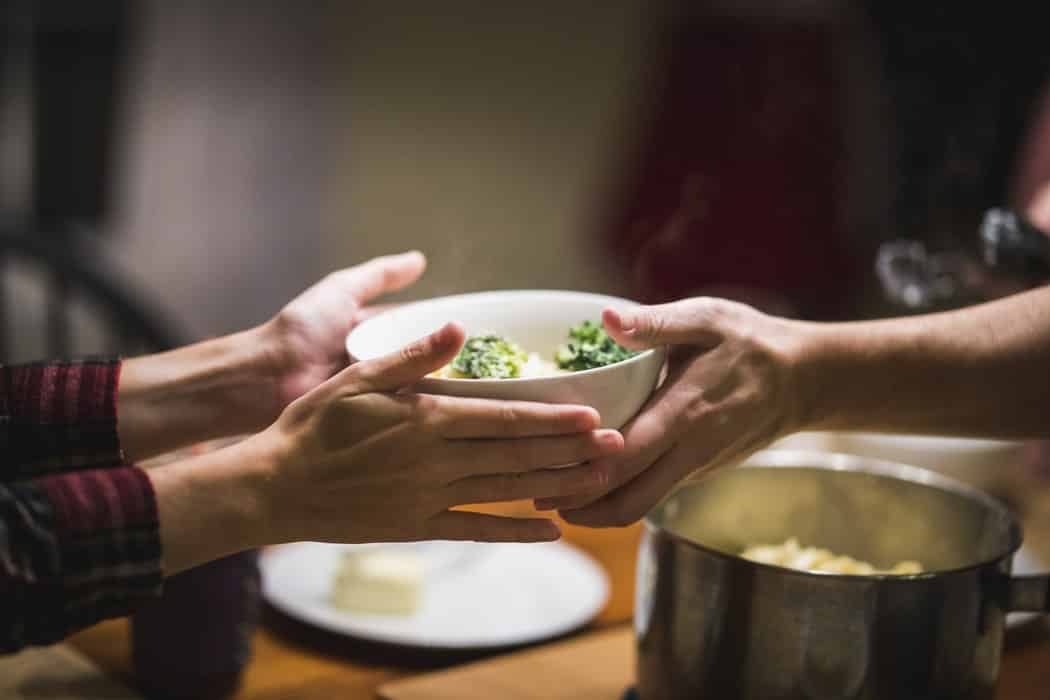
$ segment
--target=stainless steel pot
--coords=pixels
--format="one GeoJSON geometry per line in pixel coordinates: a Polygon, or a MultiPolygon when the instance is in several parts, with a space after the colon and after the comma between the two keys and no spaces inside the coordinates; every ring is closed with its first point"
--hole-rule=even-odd
{"type": "Polygon", "coordinates": [[[648,516],[640,550],[635,621],[638,654],[637,683],[641,700],[696,699],[742,700],[807,699],[923,700],[992,698],[1000,667],[1005,613],[1015,611],[1050,612],[1050,576],[1011,577],[1011,559],[1021,543],[1020,527],[1011,512],[987,495],[939,475],[916,468],[853,456],[772,450],[755,455],[743,465],[682,486],[648,516]],[[901,560],[918,560],[928,573],[910,577],[867,577],[804,573],[756,563],[735,556],[748,545],[782,542],[792,535],[808,546],[820,546],[885,568],[901,560]]]}

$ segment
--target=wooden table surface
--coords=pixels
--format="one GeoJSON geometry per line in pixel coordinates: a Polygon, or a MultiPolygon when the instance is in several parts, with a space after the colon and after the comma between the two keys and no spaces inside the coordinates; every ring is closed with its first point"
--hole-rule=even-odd
{"type": "MultiPolygon", "coordinates": [[[[268,610],[254,641],[254,655],[236,699],[241,700],[374,700],[377,686],[389,680],[464,661],[460,658],[415,657],[406,653],[354,643],[302,626],[268,610]]],[[[634,590],[634,561],[641,527],[595,530],[563,525],[566,540],[588,552],[606,568],[612,582],[610,601],[593,627],[580,633],[628,622],[632,613],[634,590]]],[[[998,696],[1002,700],[1045,700],[1050,692],[1050,626],[1041,620],[1008,633],[998,696]]],[[[73,645],[117,677],[131,682],[128,626],[126,620],[114,620],[87,629],[71,639],[73,645]]],[[[1029,495],[1020,509],[1025,523],[1026,539],[1043,561],[1050,562],[1050,490],[1044,485],[1039,488],[1026,486],[1016,490],[1029,495]]]]}

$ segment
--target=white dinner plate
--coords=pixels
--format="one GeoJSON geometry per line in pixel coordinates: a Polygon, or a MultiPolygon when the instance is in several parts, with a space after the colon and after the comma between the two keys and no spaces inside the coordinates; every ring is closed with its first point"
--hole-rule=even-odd
{"type": "Polygon", "coordinates": [[[412,616],[360,614],[342,611],[330,605],[329,594],[340,553],[354,545],[301,542],[266,550],[261,558],[264,597],[278,610],[301,621],[337,633],[371,641],[434,649],[483,649],[531,643],[563,635],[587,624],[603,609],[609,594],[608,576],[595,561],[577,549],[561,542],[530,544],[498,544],[435,542],[380,546],[416,548],[422,554],[426,573],[420,609],[412,616]]]}
{"type": "MultiPolygon", "coordinates": [[[[1045,574],[1050,571],[1050,564],[1043,562],[1026,546],[1022,545],[1013,558],[1012,575],[1024,575],[1045,574]]],[[[1021,612],[1008,614],[1006,621],[1007,627],[1015,627],[1026,623],[1036,618],[1041,617],[1040,613],[1021,612]]]]}

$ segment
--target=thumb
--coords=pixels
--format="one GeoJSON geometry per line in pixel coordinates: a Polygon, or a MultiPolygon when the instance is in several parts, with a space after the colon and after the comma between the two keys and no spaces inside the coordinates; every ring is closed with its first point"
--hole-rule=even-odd
{"type": "Polygon", "coordinates": [[[1050,180],[1041,186],[1034,196],[1026,211],[1027,218],[1037,227],[1049,235],[1050,235],[1050,180]]]}
{"type": "Polygon", "coordinates": [[[329,381],[333,383],[352,386],[355,392],[366,392],[395,391],[415,383],[434,371],[444,366],[454,359],[465,339],[464,329],[458,323],[448,323],[436,332],[412,342],[395,352],[375,359],[360,361],[345,369],[329,381]]]}
{"type": "Polygon", "coordinates": [[[417,281],[426,267],[426,258],[418,250],[405,253],[378,257],[353,267],[334,273],[333,277],[336,285],[347,293],[360,305],[380,296],[397,291],[417,281]]]}
{"type": "Polygon", "coordinates": [[[631,349],[642,349],[663,345],[675,345],[686,344],[713,347],[721,343],[722,335],[717,326],[716,319],[717,311],[712,299],[696,298],[666,304],[625,308],[606,308],[603,313],[603,324],[607,332],[620,344],[631,349]]]}

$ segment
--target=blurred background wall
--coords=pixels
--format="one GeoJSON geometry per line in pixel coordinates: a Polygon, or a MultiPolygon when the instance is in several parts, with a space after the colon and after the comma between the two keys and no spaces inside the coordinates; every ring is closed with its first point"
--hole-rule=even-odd
{"type": "Polygon", "coordinates": [[[432,263],[425,280],[408,294],[425,295],[508,287],[554,287],[625,293],[629,288],[622,269],[604,253],[593,229],[596,210],[615,170],[624,164],[627,139],[638,116],[636,97],[645,68],[645,47],[665,8],[658,2],[622,0],[600,3],[543,1],[511,4],[458,0],[440,3],[365,0],[344,5],[338,16],[345,40],[338,42],[335,61],[344,68],[339,112],[347,130],[338,144],[325,247],[328,259],[346,261],[412,247],[423,248],[432,263]]]}
{"type": "Polygon", "coordinates": [[[109,251],[142,287],[151,289],[184,323],[192,336],[220,334],[263,320],[318,277],[328,262],[321,212],[330,200],[332,152],[345,136],[345,124],[330,76],[337,74],[325,37],[331,23],[318,11],[302,11],[301,4],[275,0],[227,3],[149,0],[134,7],[136,25],[127,78],[112,221],[116,235],[107,241],[109,251]]]}
{"type": "Polygon", "coordinates": [[[627,0],[598,4],[544,1],[513,6],[466,0],[438,4],[412,1],[299,4],[273,1],[248,3],[154,2],[140,5],[122,142],[112,255],[143,285],[154,291],[197,334],[217,334],[264,318],[297,291],[328,270],[386,253],[420,247],[431,260],[426,278],[401,298],[502,287],[556,287],[627,293],[623,270],[605,255],[593,233],[594,210],[626,151],[650,30],[661,20],[661,4],[627,0]]]}
{"type": "MultiPolygon", "coordinates": [[[[401,298],[503,287],[572,287],[658,299],[708,291],[735,294],[750,284],[798,303],[774,307],[808,316],[832,313],[809,303],[814,297],[840,301],[836,314],[885,313],[855,303],[857,292],[878,296],[871,261],[878,242],[895,236],[926,237],[945,247],[966,245],[984,208],[1004,202],[1046,73],[1046,58],[1027,49],[1038,24],[1019,16],[930,8],[920,12],[906,2],[628,0],[514,3],[406,0],[300,3],[278,0],[229,3],[151,0],[7,0],[3,7],[0,166],[0,222],[51,241],[131,285],[133,296],[176,323],[185,339],[218,334],[261,321],[325,272],[385,253],[420,247],[432,261],[425,279],[401,298]]],[[[25,290],[15,314],[32,315],[49,304],[25,290]]]]}

